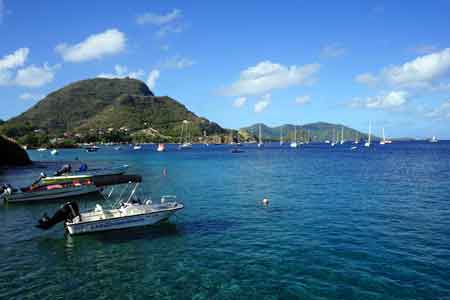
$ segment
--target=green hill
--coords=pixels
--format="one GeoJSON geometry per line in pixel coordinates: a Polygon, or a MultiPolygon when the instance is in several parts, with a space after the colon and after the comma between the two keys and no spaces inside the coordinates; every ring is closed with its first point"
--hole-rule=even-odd
{"type": "Polygon", "coordinates": [[[166,96],[162,97],[155,96],[144,83],[138,80],[128,78],[122,79],[113,79],[95,78],[76,82],[68,85],[48,95],[34,106],[18,116],[6,121],[0,128],[1,132],[8,136],[18,139],[31,134],[43,134],[53,137],[61,136],[65,133],[74,134],[78,136],[118,132],[125,133],[130,136],[139,136],[145,139],[155,139],[163,137],[170,140],[178,137],[183,120],[189,120],[192,136],[201,136],[205,131],[208,136],[223,134],[227,132],[217,124],[197,116],[176,100],[166,96]]]}
{"type": "Polygon", "coordinates": [[[333,136],[341,137],[342,129],[343,127],[344,136],[344,140],[367,139],[367,134],[358,131],[349,127],[339,124],[335,124],[320,122],[302,125],[294,125],[288,124],[275,127],[270,127],[264,124],[256,124],[246,127],[240,129],[241,134],[256,139],[259,133],[259,125],[261,125],[261,135],[264,140],[279,141],[281,131],[284,140],[287,141],[294,139],[295,131],[295,127],[297,130],[297,137],[298,141],[322,142],[326,140],[333,140],[333,136]]]}

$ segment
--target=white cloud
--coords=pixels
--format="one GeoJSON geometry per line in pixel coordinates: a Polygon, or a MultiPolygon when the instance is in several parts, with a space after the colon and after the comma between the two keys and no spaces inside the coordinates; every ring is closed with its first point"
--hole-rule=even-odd
{"type": "Polygon", "coordinates": [[[241,107],[246,103],[247,99],[246,97],[240,97],[236,98],[233,102],[233,106],[237,108],[240,108],[241,107]]]}
{"type": "Polygon", "coordinates": [[[0,68],[0,86],[4,85],[8,85],[11,84],[12,72],[11,72],[8,70],[1,70],[0,68]]]}
{"type": "Polygon", "coordinates": [[[365,84],[369,86],[375,86],[378,80],[375,76],[369,73],[362,73],[364,74],[360,74],[355,77],[355,81],[358,83],[365,84]]]}
{"type": "Polygon", "coordinates": [[[356,108],[379,109],[391,109],[398,108],[404,106],[408,102],[409,98],[409,94],[407,92],[399,90],[401,91],[392,91],[388,93],[384,93],[380,95],[372,97],[368,97],[364,99],[359,98],[355,98],[347,104],[351,107],[356,108]]]}
{"type": "Polygon", "coordinates": [[[42,99],[46,96],[45,95],[39,94],[35,94],[26,92],[19,95],[19,99],[24,100],[30,100],[34,101],[42,99]]]}
{"type": "Polygon", "coordinates": [[[161,38],[162,38],[169,34],[170,33],[179,33],[183,32],[184,28],[184,25],[180,23],[181,24],[171,24],[161,27],[156,33],[156,37],[161,38]]]}
{"type": "Polygon", "coordinates": [[[450,48],[447,48],[441,51],[426,55],[420,56],[411,61],[405,63],[401,65],[390,66],[385,68],[377,75],[373,75],[369,73],[358,75],[355,80],[366,84],[371,81],[381,81],[397,88],[431,88],[435,81],[447,75],[450,70],[450,48]],[[366,82],[360,79],[365,77],[371,79],[366,82]]]}
{"type": "Polygon", "coordinates": [[[161,38],[165,36],[170,33],[179,33],[184,30],[184,26],[181,22],[182,14],[181,10],[177,9],[173,9],[172,11],[166,14],[147,13],[140,15],[136,18],[136,22],[141,25],[149,24],[158,27],[158,29],[156,33],[156,37],[161,38]]]}
{"type": "Polygon", "coordinates": [[[54,71],[58,66],[51,67],[45,64],[41,67],[33,65],[28,66],[24,68],[18,70],[14,81],[17,85],[29,87],[39,87],[48,83],[52,82],[54,78],[54,71]]]}
{"type": "Polygon", "coordinates": [[[196,63],[194,60],[176,55],[172,57],[167,59],[160,64],[161,68],[172,69],[183,69],[191,67],[196,63]]]}
{"type": "Polygon", "coordinates": [[[271,95],[269,94],[265,94],[267,95],[262,96],[259,101],[255,103],[254,107],[254,111],[257,113],[263,112],[270,104],[271,102],[271,95]]]}
{"type": "Polygon", "coordinates": [[[450,119],[450,98],[442,103],[436,108],[430,111],[427,111],[425,114],[426,117],[436,119],[450,119]]]}
{"type": "Polygon", "coordinates": [[[105,56],[116,54],[122,52],[125,48],[126,37],[123,33],[116,29],[109,29],[101,33],[91,35],[81,42],[74,45],[69,45],[64,43],[57,46],[55,50],[61,55],[64,61],[77,62],[81,62],[95,59],[99,59],[105,56]]]}
{"type": "Polygon", "coordinates": [[[160,71],[156,69],[154,70],[152,70],[149,74],[146,83],[149,88],[149,89],[153,89],[155,87],[157,79],[158,79],[160,75],[160,71]]]}
{"type": "Polygon", "coordinates": [[[181,10],[177,9],[173,9],[172,11],[166,14],[161,15],[153,13],[147,13],[140,15],[136,18],[136,22],[141,25],[148,24],[150,24],[158,26],[165,25],[174,21],[178,19],[182,16],[181,10]]]}
{"type": "Polygon", "coordinates": [[[223,95],[231,96],[254,95],[262,94],[275,89],[280,89],[295,85],[304,85],[311,84],[314,80],[313,76],[317,73],[320,68],[320,64],[311,64],[300,66],[293,65],[289,67],[267,61],[263,61],[252,67],[247,68],[240,73],[240,79],[221,91],[223,95]]]}
{"type": "Polygon", "coordinates": [[[311,101],[311,97],[308,95],[303,95],[305,96],[300,96],[295,99],[295,102],[300,105],[304,105],[310,103],[311,101]]]}
{"type": "Polygon", "coordinates": [[[346,54],[347,53],[347,49],[338,44],[330,44],[332,45],[327,45],[322,48],[321,52],[321,56],[327,58],[333,58],[342,56],[346,54]]]}
{"type": "Polygon", "coordinates": [[[97,77],[104,78],[123,78],[127,77],[137,79],[141,79],[145,74],[145,72],[141,69],[134,71],[129,71],[127,67],[125,66],[119,65],[115,65],[114,70],[116,71],[113,73],[102,73],[97,76],[97,77]]]}
{"type": "Polygon", "coordinates": [[[27,48],[19,48],[19,49],[14,52],[14,53],[6,55],[2,58],[0,60],[0,71],[2,70],[6,70],[15,68],[20,67],[24,65],[27,59],[29,53],[29,49],[27,48]]]}

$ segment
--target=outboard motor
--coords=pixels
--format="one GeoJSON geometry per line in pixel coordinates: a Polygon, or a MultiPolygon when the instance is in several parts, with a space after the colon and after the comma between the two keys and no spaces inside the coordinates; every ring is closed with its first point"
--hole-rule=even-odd
{"type": "Polygon", "coordinates": [[[37,227],[46,230],[54,226],[54,225],[63,221],[72,221],[75,217],[80,215],[79,211],[79,207],[77,203],[75,202],[68,202],[62,206],[59,210],[55,212],[55,213],[50,219],[46,214],[39,220],[37,225],[35,226],[37,227]]]}
{"type": "Polygon", "coordinates": [[[10,195],[14,190],[10,184],[4,184],[0,186],[0,197],[6,195],[10,195]]]}
{"type": "Polygon", "coordinates": [[[72,168],[70,164],[66,164],[62,166],[55,174],[55,176],[60,176],[64,174],[65,173],[70,173],[72,168]]]}

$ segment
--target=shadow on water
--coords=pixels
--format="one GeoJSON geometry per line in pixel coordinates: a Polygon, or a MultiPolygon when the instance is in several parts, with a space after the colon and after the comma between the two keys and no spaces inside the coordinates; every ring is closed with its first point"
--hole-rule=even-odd
{"type": "Polygon", "coordinates": [[[208,235],[211,234],[219,234],[239,225],[235,222],[228,221],[217,219],[211,219],[207,220],[189,221],[184,220],[179,226],[179,232],[187,235],[194,234],[208,235]]]}

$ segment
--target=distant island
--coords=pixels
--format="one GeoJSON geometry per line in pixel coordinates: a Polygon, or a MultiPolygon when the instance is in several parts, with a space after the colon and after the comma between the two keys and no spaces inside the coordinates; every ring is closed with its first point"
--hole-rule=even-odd
{"type": "Polygon", "coordinates": [[[195,114],[178,101],[167,96],[157,96],[141,81],[129,78],[117,79],[96,78],[75,82],[49,94],[35,105],[20,115],[0,123],[0,133],[16,140],[22,145],[32,148],[41,147],[76,147],[83,143],[142,143],[151,142],[176,143],[180,141],[180,135],[183,124],[188,123],[190,135],[193,143],[229,143],[234,141],[253,142],[258,138],[260,125],[262,138],[266,141],[279,141],[281,136],[285,141],[293,139],[295,130],[299,141],[321,142],[335,138],[344,132],[344,140],[366,139],[366,134],[342,125],[321,122],[303,125],[285,125],[277,127],[269,127],[263,124],[258,124],[236,130],[223,128],[218,124],[195,114]]]}

